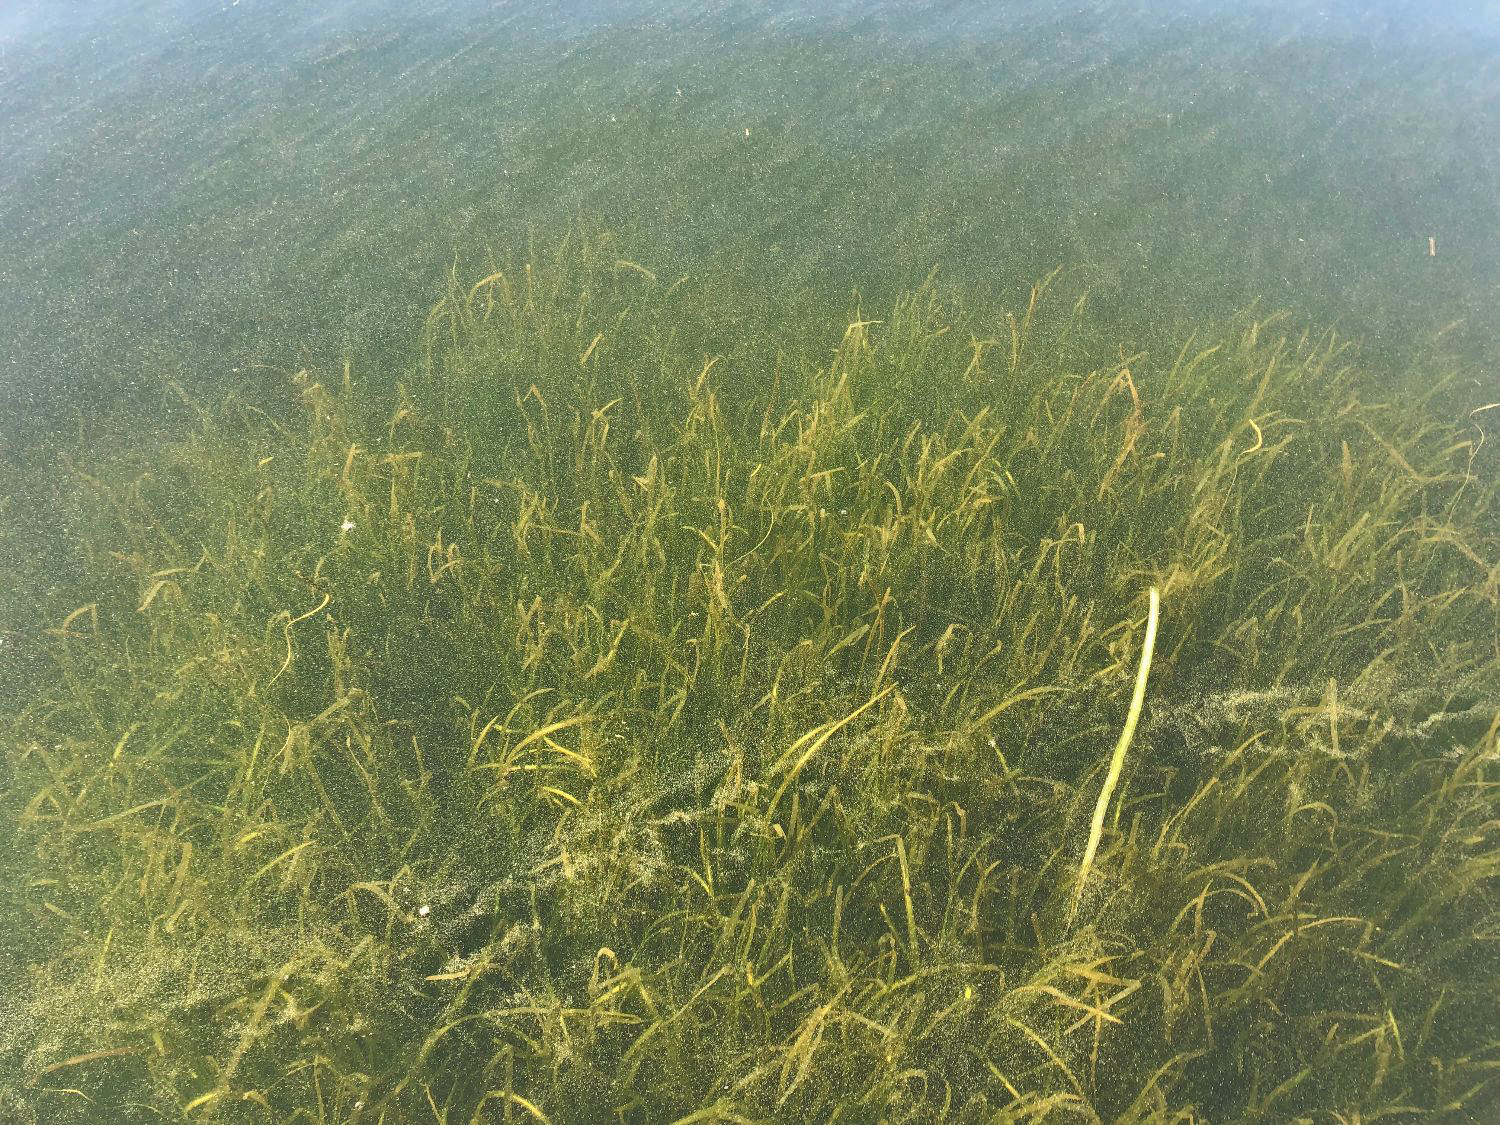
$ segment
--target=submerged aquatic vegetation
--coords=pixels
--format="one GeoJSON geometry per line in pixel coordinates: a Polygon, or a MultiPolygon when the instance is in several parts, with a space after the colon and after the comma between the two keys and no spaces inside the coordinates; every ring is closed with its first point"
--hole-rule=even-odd
{"type": "Polygon", "coordinates": [[[1149,611],[1139,668],[1125,723],[1113,754],[1091,821],[1089,834],[1069,910],[1069,922],[1073,920],[1102,836],[1103,824],[1142,710],[1154,647],[1155,637],[1159,619],[1160,601],[1158,590],[1153,586],[1150,590],[1149,611]]]}
{"type": "Polygon", "coordinates": [[[5,714],[6,949],[0,1105],[15,1120],[720,1121],[1279,1120],[1481,1110],[1497,1100],[1500,561],[1496,460],[1453,383],[1395,389],[1364,374],[1347,343],[1251,313],[1163,357],[1113,351],[1051,279],[1011,313],[929,282],[879,318],[850,315],[816,363],[726,337],[723,295],[710,285],[662,278],[596,234],[450,290],[428,318],[423,365],[393,389],[357,372],[299,372],[194,410],[192,433],[141,462],[69,465],[90,506],[77,601],[34,636],[49,665],[5,714]],[[1161,591],[1150,696],[1117,791],[1101,777],[1148,662],[1146,590],[1161,591]]]}

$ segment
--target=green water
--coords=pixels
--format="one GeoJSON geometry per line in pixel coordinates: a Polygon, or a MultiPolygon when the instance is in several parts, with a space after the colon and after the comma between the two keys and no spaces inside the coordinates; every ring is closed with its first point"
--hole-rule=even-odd
{"type": "Polygon", "coordinates": [[[1500,381],[1500,155],[1500,22],[1481,6],[1052,4],[598,5],[175,3],[57,7],[25,0],[0,14],[0,323],[5,489],[0,505],[0,1118],[25,1122],[284,1121],[479,1122],[1492,1120],[1500,1071],[1500,381]]]}
{"type": "Polygon", "coordinates": [[[1083,277],[1125,333],[1171,332],[1257,299],[1356,334],[1378,351],[1399,351],[1458,319],[1472,354],[1493,365],[1500,173],[1494,148],[1495,31],[1479,14],[1422,14],[1422,6],[1180,5],[833,5],[816,18],[762,5],[602,5],[589,17],[512,4],[346,5],[312,11],[250,0],[239,5],[186,3],[72,8],[68,20],[28,3],[6,13],[0,261],[5,287],[7,432],[55,421],[91,393],[129,397],[165,369],[195,385],[246,378],[251,365],[353,356],[407,360],[415,326],[456,255],[467,272],[535,227],[551,234],[580,213],[598,213],[663,273],[725,270],[746,286],[745,306],[806,289],[840,302],[856,287],[883,302],[939,265],[950,275],[1013,290],[1061,265],[1083,277]]]}

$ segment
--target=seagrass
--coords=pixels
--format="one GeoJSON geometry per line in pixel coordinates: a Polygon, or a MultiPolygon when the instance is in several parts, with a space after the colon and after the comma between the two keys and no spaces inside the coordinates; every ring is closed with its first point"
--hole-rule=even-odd
{"type": "MultiPolygon", "coordinates": [[[[674,277],[591,229],[549,252],[449,282],[407,372],[291,369],[194,408],[181,437],[130,457],[77,448],[59,465],[83,507],[54,606],[21,637],[4,713],[2,1113],[10,1121],[1265,1121],[1482,1116],[1500,1075],[1500,976],[1493,972],[1500,868],[1500,528],[1492,416],[1441,363],[1396,377],[1365,369],[1353,344],[1254,309],[1164,348],[1122,350],[1058,274],[1013,309],[932,278],[896,303],[785,330],[827,345],[804,354],[773,339],[726,340],[720,283],[674,277]]],[[[42,560],[8,507],[5,558],[42,560]]]]}

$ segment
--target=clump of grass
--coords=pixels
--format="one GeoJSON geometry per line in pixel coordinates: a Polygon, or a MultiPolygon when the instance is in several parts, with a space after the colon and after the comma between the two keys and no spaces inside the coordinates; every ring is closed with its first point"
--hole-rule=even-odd
{"type": "Polygon", "coordinates": [[[0,1105],[14,1120],[877,1121],[1271,1119],[1477,1112],[1495,1099],[1497,979],[1488,970],[1497,920],[1500,551],[1494,451],[1467,413],[1443,413],[1448,388],[1392,388],[1363,373],[1349,345],[1252,312],[1162,357],[1113,351],[1053,278],[1011,312],[929,282],[879,318],[854,311],[811,362],[777,354],[773,341],[723,341],[723,291],[658,274],[594,233],[451,288],[428,317],[423,364],[393,387],[370,373],[297,371],[195,410],[193,433],[139,461],[67,466],[87,505],[73,603],[26,638],[49,663],[5,714],[6,950],[0,1105]],[[1141,641],[1141,589],[1170,608],[1141,641]]]}

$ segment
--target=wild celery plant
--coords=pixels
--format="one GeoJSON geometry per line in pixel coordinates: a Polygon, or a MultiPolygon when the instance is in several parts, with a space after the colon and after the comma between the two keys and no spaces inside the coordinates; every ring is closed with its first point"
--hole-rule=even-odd
{"type": "Polygon", "coordinates": [[[1051,278],[1019,310],[995,313],[931,280],[880,318],[853,311],[811,363],[754,340],[721,347],[726,295],[714,285],[661,277],[595,233],[452,288],[429,316],[422,367],[394,388],[356,371],[298,372],[197,411],[191,435],[134,463],[71,463],[89,509],[76,605],[34,631],[52,671],[6,714],[7,918],[1,1107],[13,1121],[727,1122],[774,1121],[1277,1120],[1480,1114],[1496,1101],[1500,983],[1496,973],[1500,579],[1495,450],[1456,383],[1419,393],[1366,377],[1346,343],[1251,313],[1162,357],[1113,351],[1051,278]],[[1138,745],[1081,878],[1089,812],[1139,668],[1148,588],[1161,590],[1159,637],[1138,745]]]}

